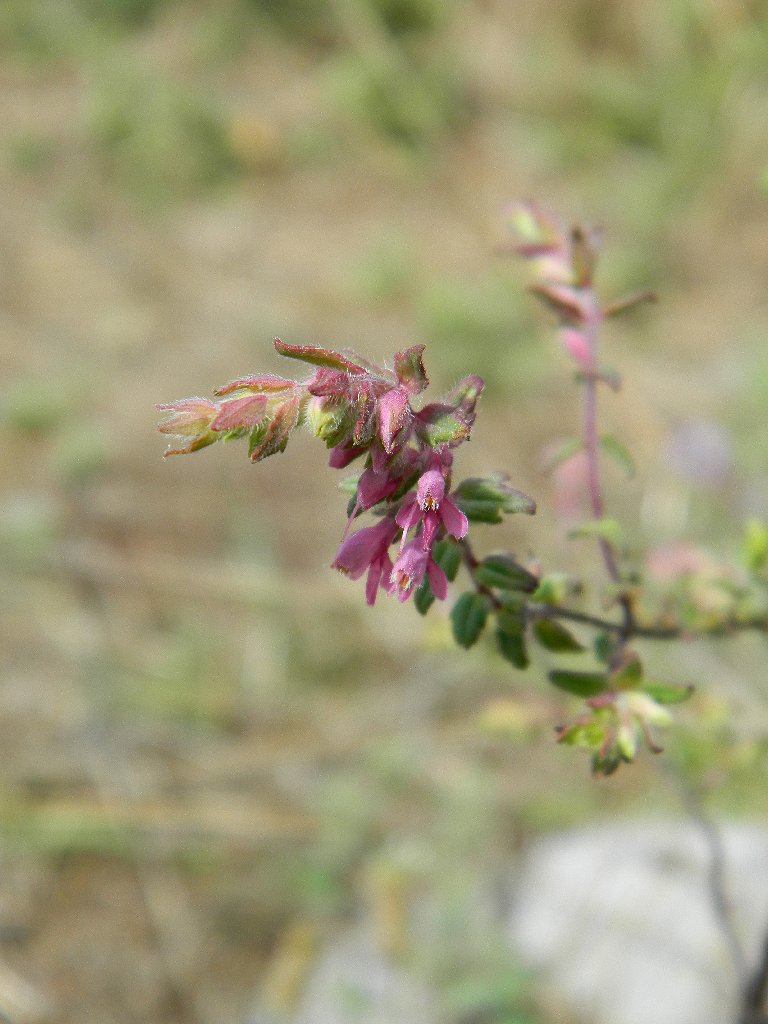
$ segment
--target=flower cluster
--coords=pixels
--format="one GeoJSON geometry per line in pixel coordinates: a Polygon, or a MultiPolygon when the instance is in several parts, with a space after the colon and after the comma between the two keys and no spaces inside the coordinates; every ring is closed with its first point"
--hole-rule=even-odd
{"type": "Polygon", "coordinates": [[[453,450],[470,437],[477,401],[485,385],[479,376],[466,376],[441,400],[415,408],[413,402],[429,385],[422,361],[423,345],[414,346],[395,354],[392,371],[350,352],[338,352],[314,346],[291,346],[278,340],[274,343],[279,354],[316,366],[313,376],[301,381],[270,374],[238,378],[215,392],[217,399],[191,398],[157,406],[167,417],[159,426],[161,432],[182,437],[183,444],[168,449],[165,455],[190,453],[220,440],[248,438],[250,458],[255,462],[284,450],[293,431],[303,423],[330,448],[329,464],[341,469],[357,459],[364,459],[351,502],[347,530],[332,565],[355,580],[367,572],[366,600],[373,605],[380,587],[403,601],[422,585],[440,600],[446,598],[448,579],[436,556],[436,544],[448,536],[458,540],[466,536],[469,520],[450,493],[453,450]],[[349,533],[352,523],[362,513],[370,511],[378,516],[378,522],[349,533]]]}

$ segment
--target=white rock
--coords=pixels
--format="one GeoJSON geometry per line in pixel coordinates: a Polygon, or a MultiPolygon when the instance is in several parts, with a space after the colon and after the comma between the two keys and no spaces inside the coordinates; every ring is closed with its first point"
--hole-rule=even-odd
{"type": "MultiPolygon", "coordinates": [[[[596,1024],[733,1024],[739,986],[722,928],[715,915],[708,883],[712,856],[700,829],[693,825],[659,822],[612,825],[585,829],[540,840],[531,847],[520,870],[515,872],[515,896],[509,931],[514,950],[526,965],[542,972],[584,1018],[596,1024]]],[[[727,880],[735,927],[749,957],[756,960],[768,925],[768,830],[734,824],[721,827],[727,880]]]]}

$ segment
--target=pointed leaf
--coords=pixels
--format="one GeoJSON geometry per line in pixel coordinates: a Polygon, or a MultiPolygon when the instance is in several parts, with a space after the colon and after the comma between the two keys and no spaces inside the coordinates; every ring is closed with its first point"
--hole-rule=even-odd
{"type": "Polygon", "coordinates": [[[626,448],[612,435],[604,435],[600,437],[599,442],[604,451],[620,465],[630,478],[634,477],[635,471],[634,460],[626,448]]]}
{"type": "Polygon", "coordinates": [[[352,361],[340,352],[310,345],[290,345],[277,338],[274,341],[275,350],[281,355],[319,366],[339,370],[350,373],[361,374],[365,372],[365,367],[352,361]]]}
{"type": "Polygon", "coordinates": [[[450,614],[453,633],[456,643],[465,648],[469,648],[477,642],[487,621],[488,607],[486,600],[482,595],[471,590],[460,595],[453,607],[450,614]]]}
{"type": "Polygon", "coordinates": [[[576,696],[587,698],[596,696],[604,692],[608,686],[608,680],[605,674],[594,672],[575,672],[563,670],[551,670],[548,675],[550,682],[557,687],[576,696]]]}
{"type": "MultiPolygon", "coordinates": [[[[453,493],[453,497],[468,517],[471,518],[468,508],[481,513],[483,505],[495,508],[497,517],[503,512],[507,514],[535,514],[536,504],[532,498],[509,483],[509,478],[504,473],[494,473],[487,477],[477,478],[468,478],[462,481],[453,493]]],[[[500,518],[490,519],[483,519],[479,521],[499,522],[500,518]]]]}
{"type": "Polygon", "coordinates": [[[637,688],[643,677],[643,668],[640,659],[633,651],[624,649],[620,652],[624,661],[610,672],[610,683],[612,688],[619,690],[629,690],[637,688]]]}
{"type": "Polygon", "coordinates": [[[524,631],[521,629],[517,632],[512,632],[498,628],[496,632],[496,640],[498,649],[503,658],[522,671],[528,667],[529,661],[524,631]]]}
{"type": "Polygon", "coordinates": [[[533,631],[540,644],[548,650],[556,653],[575,652],[581,652],[585,650],[582,644],[574,637],[572,633],[556,620],[550,619],[539,619],[534,622],[533,631]]]}

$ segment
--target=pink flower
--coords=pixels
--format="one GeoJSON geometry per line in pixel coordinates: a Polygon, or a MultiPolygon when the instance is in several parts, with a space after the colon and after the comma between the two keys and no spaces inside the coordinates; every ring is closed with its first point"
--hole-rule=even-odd
{"type": "Polygon", "coordinates": [[[390,593],[391,587],[390,577],[393,571],[393,567],[388,551],[397,530],[396,523],[389,517],[380,520],[376,525],[358,530],[344,540],[331,566],[357,580],[367,569],[366,600],[369,605],[374,605],[379,584],[390,593]]]}
{"type": "Polygon", "coordinates": [[[432,469],[422,474],[417,484],[416,493],[409,496],[399,510],[396,517],[397,524],[403,528],[403,538],[418,521],[423,521],[422,543],[425,550],[430,550],[440,523],[445,527],[447,533],[458,539],[465,537],[468,530],[468,519],[449,496],[445,496],[446,482],[441,470],[432,469]]]}
{"type": "Polygon", "coordinates": [[[402,550],[392,569],[390,579],[394,591],[401,602],[406,600],[412,591],[420,586],[426,576],[436,597],[441,600],[445,599],[447,592],[447,578],[443,570],[433,559],[430,551],[424,548],[421,541],[417,538],[408,543],[402,550]]]}

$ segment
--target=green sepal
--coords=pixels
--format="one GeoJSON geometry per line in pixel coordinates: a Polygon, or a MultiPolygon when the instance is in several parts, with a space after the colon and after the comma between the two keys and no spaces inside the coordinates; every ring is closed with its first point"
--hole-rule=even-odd
{"type": "Polygon", "coordinates": [[[681,703],[690,698],[694,691],[694,687],[692,684],[684,685],[668,684],[659,682],[645,681],[641,690],[658,703],[663,705],[669,704],[681,703]]]}
{"type": "Polygon", "coordinates": [[[554,653],[583,652],[586,648],[573,636],[574,635],[557,620],[543,618],[535,621],[533,630],[537,640],[544,648],[554,653]]]}
{"type": "Polygon", "coordinates": [[[613,435],[603,435],[599,438],[599,442],[604,451],[624,470],[630,479],[635,475],[635,466],[634,461],[631,455],[624,445],[613,435]]]}
{"type": "Polygon", "coordinates": [[[583,698],[590,698],[604,692],[608,687],[608,679],[605,674],[596,672],[575,672],[564,670],[553,670],[548,673],[549,681],[555,686],[567,692],[583,698]]]}
{"type": "Polygon", "coordinates": [[[414,603],[417,610],[421,615],[426,615],[436,599],[427,578],[421,584],[414,593],[414,603]]]}
{"type": "Polygon", "coordinates": [[[457,576],[462,560],[462,555],[461,550],[455,542],[446,538],[434,544],[433,549],[433,558],[444,571],[449,582],[453,582],[457,576]]]}
{"type": "Polygon", "coordinates": [[[516,562],[511,556],[502,554],[488,555],[476,567],[475,574],[478,581],[487,587],[510,591],[521,591],[529,594],[538,588],[538,578],[516,562]]]}
{"type": "Polygon", "coordinates": [[[488,604],[486,598],[474,591],[467,591],[460,596],[452,608],[450,615],[455,642],[465,648],[469,648],[477,642],[486,624],[488,613],[488,604]]]}

